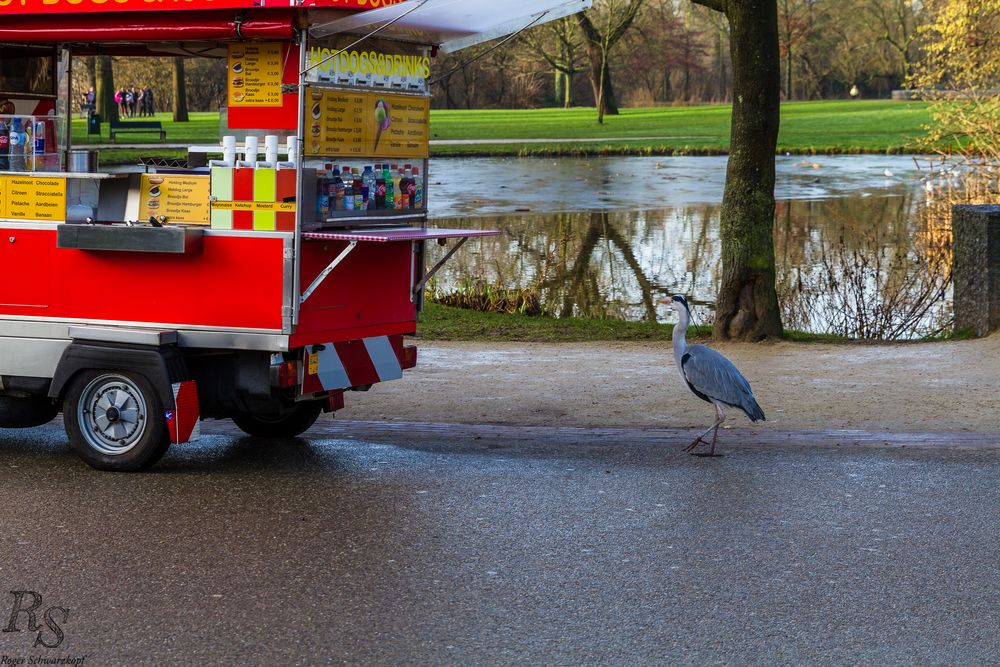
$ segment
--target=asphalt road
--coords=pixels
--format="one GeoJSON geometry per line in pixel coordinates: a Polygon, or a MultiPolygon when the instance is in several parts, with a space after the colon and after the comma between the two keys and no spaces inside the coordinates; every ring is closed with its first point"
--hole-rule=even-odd
{"type": "MultiPolygon", "coordinates": [[[[698,459],[678,452],[681,436],[662,438],[535,429],[529,431],[424,429],[322,428],[306,439],[269,443],[218,430],[195,445],[175,449],[149,474],[110,474],[91,471],[69,452],[60,429],[51,426],[25,431],[0,431],[0,486],[4,501],[0,550],[0,626],[7,630],[16,590],[38,594],[37,632],[28,632],[29,613],[15,615],[16,632],[0,632],[0,665],[62,657],[86,664],[679,664],[994,664],[1000,661],[1000,448],[814,446],[788,436],[789,445],[756,445],[750,432],[726,432],[725,458],[698,459]],[[42,614],[46,610],[64,636],[59,648],[32,647],[37,637],[52,645],[58,638],[42,614]]],[[[22,609],[36,599],[22,593],[22,609]]]]}

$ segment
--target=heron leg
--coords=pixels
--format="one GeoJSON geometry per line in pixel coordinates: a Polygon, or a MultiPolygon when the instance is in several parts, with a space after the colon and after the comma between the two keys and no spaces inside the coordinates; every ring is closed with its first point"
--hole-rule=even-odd
{"type": "Polygon", "coordinates": [[[690,453],[696,448],[700,445],[705,444],[709,444],[703,439],[707,434],[715,428],[714,422],[713,424],[688,445],[683,451],[690,453]]]}
{"type": "Polygon", "coordinates": [[[719,405],[713,403],[716,410],[716,419],[714,423],[694,440],[691,444],[684,448],[685,452],[701,456],[716,456],[715,451],[715,446],[719,426],[725,421],[725,417],[724,413],[719,405]],[[703,454],[695,454],[694,450],[701,444],[710,444],[703,439],[709,432],[713,432],[713,436],[709,453],[703,454]]]}
{"type": "Polygon", "coordinates": [[[725,414],[721,406],[717,403],[715,404],[717,415],[717,420],[715,424],[711,446],[708,456],[715,456],[715,447],[717,439],[718,430],[721,425],[726,419],[725,414]]]}

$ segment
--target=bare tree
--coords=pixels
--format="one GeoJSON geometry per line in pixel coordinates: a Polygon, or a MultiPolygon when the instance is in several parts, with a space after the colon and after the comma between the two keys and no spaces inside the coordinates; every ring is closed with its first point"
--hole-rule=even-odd
{"type": "Polygon", "coordinates": [[[813,0],[777,0],[780,49],[785,61],[785,91],[786,99],[794,99],[793,75],[795,67],[795,54],[801,49],[806,50],[808,42],[813,31],[813,0]]]}
{"type": "Polygon", "coordinates": [[[865,15],[872,20],[879,33],[879,38],[890,48],[897,58],[900,72],[904,78],[910,75],[914,54],[914,45],[917,35],[917,25],[918,13],[922,5],[915,0],[866,0],[864,5],[865,15]]]}
{"type": "Polygon", "coordinates": [[[730,24],[730,46],[733,70],[733,103],[730,148],[721,218],[723,276],[718,297],[713,336],[722,339],[758,340],[782,336],[782,326],[775,285],[775,263],[773,234],[774,216],[775,151],[779,125],[780,67],[776,0],[693,0],[697,3],[723,13],[730,24]]]}
{"type": "Polygon", "coordinates": [[[540,27],[536,30],[525,32],[525,39],[534,52],[554,71],[554,95],[556,102],[566,108],[573,106],[573,77],[580,71],[578,50],[581,44],[575,21],[571,18],[567,17],[540,27]]]}
{"type": "Polygon", "coordinates": [[[590,65],[590,78],[598,111],[598,122],[602,123],[605,115],[617,115],[619,112],[610,73],[610,60],[612,49],[626,34],[643,4],[644,0],[604,0],[601,7],[584,12],[575,15],[584,36],[590,65]]]}

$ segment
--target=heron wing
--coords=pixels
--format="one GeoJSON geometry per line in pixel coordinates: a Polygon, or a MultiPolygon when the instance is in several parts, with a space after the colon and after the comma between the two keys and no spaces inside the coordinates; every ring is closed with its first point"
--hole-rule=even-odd
{"type": "Polygon", "coordinates": [[[730,360],[720,353],[703,345],[694,345],[689,348],[682,361],[682,371],[690,386],[698,393],[703,394],[710,399],[743,410],[753,421],[764,420],[764,414],[754,398],[750,384],[730,360]]]}

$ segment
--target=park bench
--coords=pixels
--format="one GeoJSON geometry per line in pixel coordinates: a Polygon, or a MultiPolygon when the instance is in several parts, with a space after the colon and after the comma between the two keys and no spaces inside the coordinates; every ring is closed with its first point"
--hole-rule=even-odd
{"type": "Polygon", "coordinates": [[[161,143],[165,141],[166,131],[163,129],[160,121],[134,121],[124,122],[120,120],[113,120],[109,122],[110,132],[110,142],[115,143],[115,134],[124,133],[148,133],[159,132],[161,143]]]}

